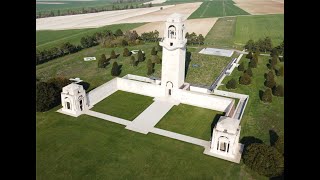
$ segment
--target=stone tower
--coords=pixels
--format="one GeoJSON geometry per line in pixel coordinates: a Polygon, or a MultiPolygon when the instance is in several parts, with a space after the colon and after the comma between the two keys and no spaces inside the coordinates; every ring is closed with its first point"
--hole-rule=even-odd
{"type": "Polygon", "coordinates": [[[161,86],[166,87],[166,95],[171,95],[171,89],[179,88],[183,85],[185,77],[185,69],[186,47],[187,40],[185,37],[186,32],[184,24],[182,15],[175,13],[168,17],[165,25],[164,36],[162,40],[159,44],[163,47],[162,57],[161,86]]]}

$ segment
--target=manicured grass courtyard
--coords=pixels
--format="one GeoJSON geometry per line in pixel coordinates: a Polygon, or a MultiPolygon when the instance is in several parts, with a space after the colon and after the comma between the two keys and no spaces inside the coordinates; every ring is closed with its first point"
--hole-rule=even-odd
{"type": "Polygon", "coordinates": [[[110,115],[128,120],[133,120],[141,113],[150,105],[153,103],[153,97],[150,97],[132,93],[127,92],[119,90],[109,96],[95,105],[94,106],[91,110],[103,113],[110,115]]]}
{"type": "Polygon", "coordinates": [[[216,123],[220,116],[221,116],[225,113],[212,110],[184,104],[179,104],[178,106],[174,106],[161,120],[155,127],[163,129],[178,133],[209,141],[211,137],[211,132],[214,125],[212,124],[216,123]]]}
{"type": "MultiPolygon", "coordinates": [[[[249,95],[249,100],[242,119],[241,126],[241,135],[240,139],[245,136],[253,136],[260,139],[269,145],[270,139],[269,130],[275,130],[279,135],[283,135],[284,131],[284,98],[280,97],[272,96],[272,103],[268,104],[261,101],[259,95],[259,91],[265,91],[264,80],[265,82],[264,74],[269,71],[266,65],[271,57],[259,56],[259,60],[257,68],[252,68],[253,75],[251,85],[242,85],[238,84],[237,88],[233,90],[226,89],[226,86],[221,86],[217,89],[224,90],[249,95]]],[[[237,68],[232,72],[231,76],[227,76],[223,81],[222,84],[226,84],[232,77],[239,83],[239,78],[243,72],[237,70],[237,68]]],[[[274,75],[275,81],[279,84],[283,85],[284,81],[284,77],[274,75]]],[[[244,62],[246,70],[249,61],[244,55],[240,62],[244,62]]],[[[278,61],[277,67],[279,67],[285,63],[278,61]]]]}
{"type": "Polygon", "coordinates": [[[56,180],[59,179],[164,179],[267,179],[254,173],[242,163],[236,164],[209,156],[203,154],[204,149],[202,147],[150,133],[146,135],[127,130],[121,125],[110,122],[85,115],[82,115],[76,118],[55,112],[59,107],[46,112],[36,114],[36,179],[56,180]]]}
{"type": "Polygon", "coordinates": [[[231,0],[214,0],[212,1],[206,1],[201,4],[199,8],[190,15],[188,19],[204,18],[217,17],[229,16],[240,15],[248,15],[249,13],[234,5],[235,3],[231,0]]]}

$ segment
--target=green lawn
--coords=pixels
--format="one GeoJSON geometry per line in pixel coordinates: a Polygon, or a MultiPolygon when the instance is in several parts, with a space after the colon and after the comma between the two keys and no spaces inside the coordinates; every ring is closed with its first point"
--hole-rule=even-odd
{"type": "Polygon", "coordinates": [[[212,1],[207,1],[202,3],[199,8],[190,15],[188,19],[204,18],[217,17],[229,16],[240,15],[248,15],[249,13],[234,5],[235,3],[231,0],[214,0],[212,1]]]}
{"type": "Polygon", "coordinates": [[[270,37],[273,43],[273,46],[277,46],[283,41],[284,37],[284,14],[278,14],[276,15],[263,15],[245,16],[231,17],[219,18],[215,25],[211,29],[205,38],[205,45],[221,48],[232,48],[242,50],[246,42],[250,39],[256,41],[260,38],[270,37]]]}
{"type": "Polygon", "coordinates": [[[144,24],[145,23],[135,23],[131,24],[122,24],[110,25],[98,28],[77,29],[65,30],[45,30],[37,31],[36,34],[36,45],[37,49],[46,49],[54,47],[57,47],[63,43],[68,42],[72,43],[73,44],[80,45],[80,41],[82,37],[89,35],[92,35],[97,32],[102,32],[106,30],[110,30],[114,33],[117,29],[121,29],[124,32],[128,30],[130,30],[140,26],[144,24]]]}
{"type": "MultiPolygon", "coordinates": [[[[247,86],[238,84],[237,89],[233,90],[229,90],[224,87],[226,86],[221,86],[217,89],[235,92],[249,95],[249,100],[244,113],[241,124],[241,137],[248,136],[253,136],[262,140],[268,144],[269,142],[269,130],[274,129],[278,134],[283,135],[284,131],[284,97],[279,97],[273,96],[272,100],[273,102],[269,104],[264,103],[260,100],[259,95],[259,90],[265,91],[266,87],[264,85],[264,73],[268,72],[268,69],[266,65],[268,63],[269,57],[259,56],[258,68],[252,68],[253,74],[252,83],[247,86]]],[[[226,77],[221,84],[225,84],[232,78],[238,80],[242,72],[235,69],[231,75],[226,77]]],[[[283,85],[284,81],[283,77],[275,75],[275,79],[277,83],[283,85]]],[[[247,69],[247,65],[249,60],[243,57],[240,61],[245,63],[245,69],[247,69]]],[[[283,62],[278,62],[277,66],[283,65],[283,62]]]]}
{"type": "Polygon", "coordinates": [[[254,173],[242,163],[240,165],[202,154],[204,150],[202,147],[150,133],[146,135],[127,130],[121,125],[110,122],[85,115],[82,115],[76,118],[55,112],[58,107],[47,112],[36,114],[36,179],[56,180],[59,179],[267,179],[254,173]]]}
{"type": "MultiPolygon", "coordinates": [[[[140,62],[136,68],[130,64],[130,57],[123,57],[122,55],[124,47],[110,48],[104,48],[100,46],[97,46],[82,50],[76,53],[72,54],[52,60],[48,62],[36,66],[36,76],[41,80],[45,81],[50,78],[58,76],[62,76],[67,78],[71,78],[78,77],[91,84],[90,85],[89,90],[98,86],[112,79],[111,72],[113,62],[117,61],[119,65],[122,65],[122,71],[120,77],[124,76],[127,74],[133,74],[143,76],[147,76],[147,69],[146,60],[151,57],[151,48],[157,44],[151,43],[140,45],[132,47],[131,46],[127,47],[130,50],[135,50],[142,49],[146,54],[146,59],[144,62],[140,62]],[[98,58],[104,53],[108,58],[110,55],[112,50],[115,50],[116,53],[121,55],[115,60],[111,60],[109,65],[105,68],[98,68],[97,61],[93,61],[85,62],[82,57],[94,56],[98,58]]],[[[155,73],[160,72],[161,68],[161,64],[155,64],[155,73]]],[[[163,57],[162,56],[161,52],[158,52],[159,57],[163,57]]],[[[134,55],[136,59],[137,59],[137,55],[134,55]]]]}
{"type": "Polygon", "coordinates": [[[135,94],[118,90],[114,93],[106,98],[95,105],[94,106],[91,110],[110,115],[128,120],[133,120],[141,113],[150,105],[153,103],[153,97],[143,96],[144,95],[135,94]]]}
{"type": "Polygon", "coordinates": [[[278,14],[276,15],[265,15],[245,16],[241,16],[237,17],[236,28],[234,39],[234,43],[240,44],[244,44],[250,39],[257,40],[260,38],[264,38],[268,36],[272,39],[273,45],[276,46],[280,44],[283,41],[284,37],[284,15],[282,14],[278,14]]]}
{"type": "Polygon", "coordinates": [[[209,141],[211,137],[211,133],[213,126],[215,120],[215,122],[225,113],[212,110],[202,108],[194,106],[183,104],[179,104],[178,106],[174,106],[161,120],[155,127],[163,129],[178,133],[209,141]]]}
{"type": "Polygon", "coordinates": [[[226,17],[224,18],[219,18],[215,24],[206,36],[205,39],[205,44],[208,45],[215,47],[223,48],[226,47],[228,48],[233,47],[233,41],[235,30],[237,17],[226,17]]]}

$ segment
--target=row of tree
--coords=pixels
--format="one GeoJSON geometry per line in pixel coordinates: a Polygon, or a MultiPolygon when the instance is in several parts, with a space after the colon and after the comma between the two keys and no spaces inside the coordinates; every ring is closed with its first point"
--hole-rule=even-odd
{"type": "Polygon", "coordinates": [[[283,55],[284,51],[284,41],[281,42],[279,46],[273,47],[272,41],[270,37],[266,37],[263,39],[260,38],[258,41],[255,42],[255,41],[251,39],[246,43],[244,47],[247,51],[254,52],[258,53],[263,52],[265,53],[270,52],[272,57],[275,54],[279,55],[283,55]]]}
{"type": "MultiPolygon", "coordinates": [[[[89,7],[78,9],[68,9],[64,11],[59,10],[61,9],[56,10],[44,11],[40,11],[36,14],[36,18],[41,18],[59,16],[71,15],[80,14],[95,13],[105,11],[119,10],[130,9],[143,8],[148,7],[152,7],[153,5],[152,3],[144,4],[135,4],[116,5],[118,4],[122,4],[122,2],[120,3],[115,3],[111,6],[109,5],[97,7],[89,7]]],[[[130,2],[124,1],[124,3],[127,3],[138,2],[138,1],[134,1],[130,2]]],[[[141,0],[143,1],[139,1],[140,2],[145,2],[145,0],[141,0]]]]}
{"type": "Polygon", "coordinates": [[[143,40],[145,42],[155,42],[159,41],[159,33],[156,29],[155,31],[147,32],[142,33],[140,37],[142,41],[143,40]]]}
{"type": "Polygon", "coordinates": [[[204,40],[205,40],[202,34],[197,35],[195,32],[194,32],[190,34],[187,32],[185,36],[185,37],[188,41],[187,42],[188,45],[193,44],[191,45],[199,44],[197,45],[202,45],[204,44],[204,40]]]}

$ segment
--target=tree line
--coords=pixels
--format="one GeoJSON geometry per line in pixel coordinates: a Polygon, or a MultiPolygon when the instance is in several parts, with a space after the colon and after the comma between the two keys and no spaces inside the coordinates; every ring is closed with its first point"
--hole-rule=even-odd
{"type": "Polygon", "coordinates": [[[43,50],[36,49],[36,65],[44,63],[53,59],[77,52],[85,48],[88,48],[100,44],[104,47],[119,47],[131,45],[136,45],[141,43],[140,39],[139,41],[139,36],[136,31],[128,31],[124,34],[120,28],[113,33],[113,32],[109,30],[106,30],[102,32],[97,32],[92,35],[88,35],[84,37],[81,38],[80,43],[82,45],[75,45],[68,42],[62,44],[61,46],[43,50]]]}
{"type": "Polygon", "coordinates": [[[59,16],[71,15],[80,14],[95,13],[105,11],[121,10],[130,9],[143,8],[147,7],[151,7],[153,6],[152,3],[146,4],[129,4],[127,3],[144,2],[147,0],[131,0],[125,1],[121,0],[121,3],[120,1],[114,2],[112,6],[108,5],[107,5],[103,7],[89,7],[78,9],[68,9],[64,11],[59,10],[53,11],[55,10],[47,11],[41,11],[36,14],[36,18],[41,18],[59,16]],[[124,6],[123,3],[126,3],[124,6]]]}
{"type": "Polygon", "coordinates": [[[185,36],[185,37],[188,41],[187,40],[187,45],[191,45],[189,44],[196,45],[194,44],[203,45],[204,43],[204,41],[205,39],[202,34],[197,35],[195,32],[193,32],[190,34],[187,32],[185,36]]]}

